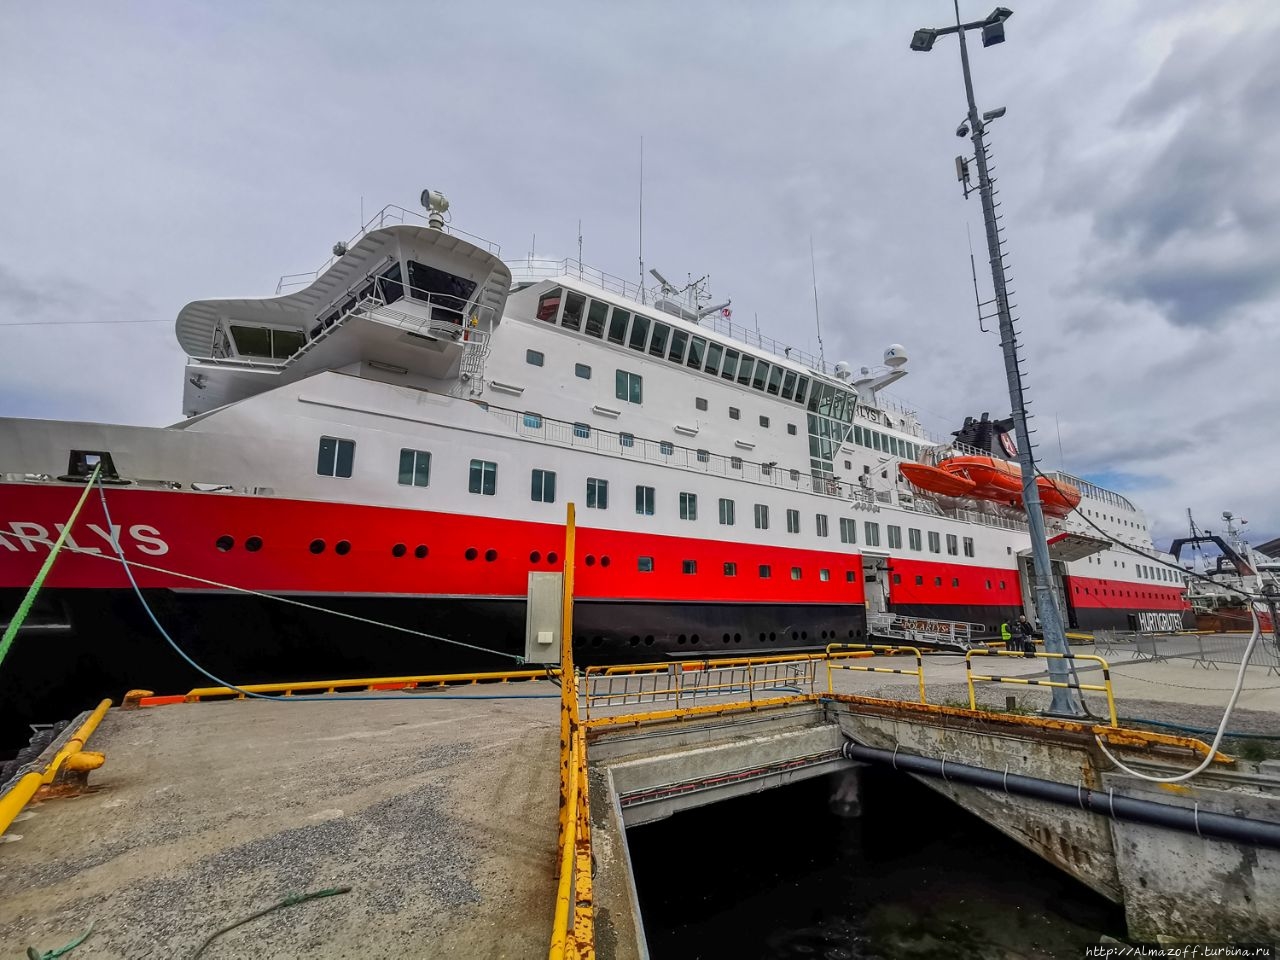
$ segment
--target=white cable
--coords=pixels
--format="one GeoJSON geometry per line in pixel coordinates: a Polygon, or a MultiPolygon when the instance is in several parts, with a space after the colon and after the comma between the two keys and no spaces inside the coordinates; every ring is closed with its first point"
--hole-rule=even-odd
{"type": "Polygon", "coordinates": [[[1235,684],[1208,754],[1199,766],[1192,770],[1182,774],[1165,777],[1157,777],[1141,773],[1128,767],[1115,757],[1107,748],[1101,737],[1095,733],[1095,739],[1102,751],[1113,764],[1125,773],[1145,781],[1160,783],[1170,783],[1188,780],[1204,771],[1213,761],[1217,754],[1219,746],[1228,727],[1230,716],[1236,705],[1242,691],[1247,668],[1254,648],[1261,635],[1261,624],[1254,604],[1250,603],[1250,611],[1253,621],[1252,634],[1243,654],[1239,671],[1235,684]]]}

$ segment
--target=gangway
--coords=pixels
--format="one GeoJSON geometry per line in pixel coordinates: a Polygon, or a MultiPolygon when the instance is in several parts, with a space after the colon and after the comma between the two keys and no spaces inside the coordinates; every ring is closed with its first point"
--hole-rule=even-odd
{"type": "Polygon", "coordinates": [[[887,613],[883,614],[873,614],[868,617],[868,627],[871,637],[878,640],[897,641],[914,646],[930,646],[966,651],[986,648],[987,640],[977,635],[987,631],[984,624],[928,618],[906,617],[887,613]]]}

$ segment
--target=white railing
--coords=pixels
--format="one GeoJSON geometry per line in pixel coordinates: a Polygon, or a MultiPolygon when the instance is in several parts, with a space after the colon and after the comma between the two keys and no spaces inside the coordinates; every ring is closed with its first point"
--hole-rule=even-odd
{"type": "MultiPolygon", "coordinates": [[[[345,245],[349,249],[353,247],[366,235],[372,231],[390,226],[407,224],[429,226],[427,216],[393,204],[384,207],[365,223],[345,245]]],[[[312,284],[340,258],[335,254],[314,271],[285,275],[280,278],[276,290],[277,296],[292,289],[312,284]]],[[[497,257],[500,253],[500,245],[452,227],[446,227],[444,231],[451,235],[463,237],[497,257]]]]}

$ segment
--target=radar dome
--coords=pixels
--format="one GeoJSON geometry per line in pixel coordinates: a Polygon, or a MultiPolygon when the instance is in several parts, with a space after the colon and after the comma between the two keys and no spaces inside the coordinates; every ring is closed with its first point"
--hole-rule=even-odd
{"type": "Polygon", "coordinates": [[[835,365],[834,372],[835,377],[840,380],[848,380],[851,375],[851,369],[849,363],[845,361],[840,361],[835,365]]]}
{"type": "Polygon", "coordinates": [[[908,356],[906,350],[901,344],[892,344],[885,350],[884,357],[884,364],[892,368],[899,368],[908,362],[908,356]]]}

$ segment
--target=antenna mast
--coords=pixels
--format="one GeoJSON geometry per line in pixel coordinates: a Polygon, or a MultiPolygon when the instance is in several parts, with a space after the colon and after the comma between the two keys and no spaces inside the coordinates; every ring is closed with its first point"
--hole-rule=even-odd
{"type": "Polygon", "coordinates": [[[813,282],[815,309],[815,324],[817,328],[817,336],[819,351],[820,365],[823,373],[825,373],[825,362],[824,347],[821,333],[819,307],[818,292],[816,278],[816,260],[814,252],[812,233],[809,238],[811,257],[811,267],[813,282]]]}
{"type": "Polygon", "coordinates": [[[642,135],[640,141],[639,195],[639,241],[638,245],[639,259],[639,273],[640,301],[645,304],[645,283],[644,278],[645,272],[643,254],[643,196],[644,174],[643,169],[644,153],[643,149],[644,143],[642,135]]]}
{"type": "Polygon", "coordinates": [[[579,218],[578,225],[578,268],[579,278],[581,279],[583,271],[582,256],[582,247],[583,243],[582,230],[582,222],[579,218]]]}

